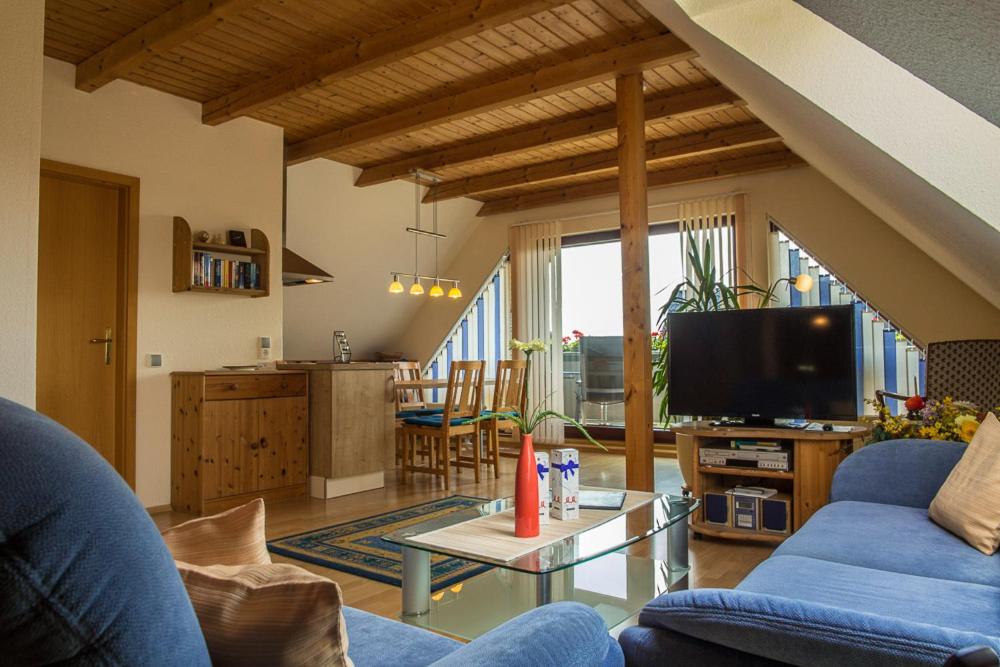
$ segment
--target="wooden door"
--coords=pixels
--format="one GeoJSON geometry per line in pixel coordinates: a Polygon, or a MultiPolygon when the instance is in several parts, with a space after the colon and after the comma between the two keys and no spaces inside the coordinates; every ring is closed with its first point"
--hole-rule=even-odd
{"type": "Polygon", "coordinates": [[[135,346],[139,180],[132,177],[44,160],[41,164],[38,254],[36,407],[90,443],[134,487],[135,469],[135,346]]]}
{"type": "MultiPolygon", "coordinates": [[[[218,488],[220,498],[257,490],[257,480],[259,441],[258,419],[259,401],[254,399],[208,401],[204,402],[204,450],[213,452],[219,479],[218,488]]],[[[211,480],[205,480],[203,488],[207,491],[216,487],[211,480]]]]}
{"type": "Polygon", "coordinates": [[[304,396],[260,399],[260,445],[257,478],[258,491],[307,482],[308,470],[308,399],[304,396]]]}

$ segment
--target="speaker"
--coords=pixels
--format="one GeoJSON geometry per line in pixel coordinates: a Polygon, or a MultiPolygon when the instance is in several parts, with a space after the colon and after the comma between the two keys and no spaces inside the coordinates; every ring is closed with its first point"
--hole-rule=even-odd
{"type": "Polygon", "coordinates": [[[705,492],[703,497],[704,507],[704,519],[706,523],[717,525],[731,526],[732,522],[731,518],[732,512],[732,497],[723,491],[716,492],[705,492]]]}
{"type": "Polygon", "coordinates": [[[782,497],[780,494],[775,496],[761,500],[761,529],[766,532],[781,533],[786,534],[790,532],[791,518],[791,507],[788,497],[782,497]]]}

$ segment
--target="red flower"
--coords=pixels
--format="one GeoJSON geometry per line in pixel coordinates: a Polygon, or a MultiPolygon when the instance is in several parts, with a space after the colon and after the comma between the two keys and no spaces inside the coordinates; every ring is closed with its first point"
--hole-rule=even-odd
{"type": "Polygon", "coordinates": [[[575,329],[571,331],[571,332],[576,339],[580,339],[585,335],[580,331],[575,329]]]}
{"type": "Polygon", "coordinates": [[[565,343],[563,344],[570,342],[571,338],[570,336],[566,336],[562,337],[562,343],[565,343]]]}

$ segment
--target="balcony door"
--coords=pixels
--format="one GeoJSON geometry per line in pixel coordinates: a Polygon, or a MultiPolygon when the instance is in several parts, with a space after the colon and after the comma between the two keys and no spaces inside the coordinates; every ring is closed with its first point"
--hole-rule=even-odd
{"type": "MultiPolygon", "coordinates": [[[[563,335],[564,410],[590,424],[599,424],[620,428],[624,427],[624,405],[622,401],[621,367],[623,319],[622,301],[621,244],[618,230],[563,236],[561,256],[561,300],[563,335]]],[[[650,309],[654,323],[660,308],[683,277],[681,246],[677,223],[651,224],[649,237],[650,309]]],[[[651,330],[650,342],[655,357],[662,347],[651,330]]],[[[659,414],[658,401],[654,398],[654,416],[659,414]]]]}

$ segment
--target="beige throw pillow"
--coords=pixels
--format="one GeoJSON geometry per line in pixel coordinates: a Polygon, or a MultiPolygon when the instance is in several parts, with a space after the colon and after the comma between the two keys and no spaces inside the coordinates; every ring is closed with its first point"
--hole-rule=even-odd
{"type": "Polygon", "coordinates": [[[270,564],[271,560],[267,550],[264,525],[265,513],[263,500],[258,498],[242,506],[217,514],[192,520],[166,530],[161,534],[175,560],[201,566],[216,565],[251,565],[270,564]]]}
{"type": "Polygon", "coordinates": [[[932,520],[947,530],[960,537],[984,554],[990,555],[997,551],[1000,540],[1000,421],[991,412],[980,425],[965,452],[940,489],[929,507],[929,515],[932,520]]]}
{"type": "Polygon", "coordinates": [[[348,639],[342,611],[341,589],[335,582],[290,564],[223,566],[198,566],[182,562],[176,563],[199,620],[214,665],[230,665],[272,667],[308,665],[346,667],[352,664],[347,657],[348,639]]]}

